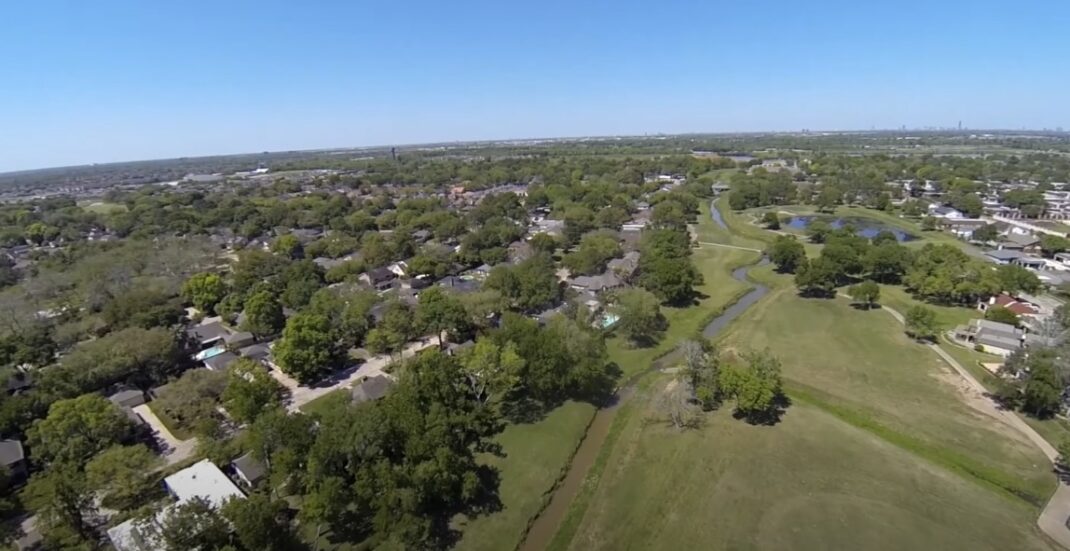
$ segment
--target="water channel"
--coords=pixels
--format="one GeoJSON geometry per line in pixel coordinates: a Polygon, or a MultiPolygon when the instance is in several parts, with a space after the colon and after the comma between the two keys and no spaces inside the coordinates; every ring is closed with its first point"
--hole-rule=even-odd
{"type": "MultiPolygon", "coordinates": [[[[565,517],[570,505],[582,486],[587,474],[600,452],[619,407],[634,395],[636,381],[641,377],[637,376],[616,392],[608,404],[597,411],[569,466],[567,474],[554,491],[549,503],[535,519],[519,549],[523,551],[541,551],[547,548],[565,517]]],[[[702,334],[708,338],[715,337],[751,306],[769,292],[767,287],[750,282],[747,278],[748,271],[756,265],[750,265],[733,270],[732,278],[749,285],[753,288],[706,326],[702,334]]],[[[675,354],[670,354],[653,363],[643,374],[666,367],[675,360],[675,354]]],[[[715,200],[710,205],[711,217],[722,229],[729,230],[717,209],[715,200]]],[[[757,266],[765,265],[769,261],[763,258],[757,266]]]]}

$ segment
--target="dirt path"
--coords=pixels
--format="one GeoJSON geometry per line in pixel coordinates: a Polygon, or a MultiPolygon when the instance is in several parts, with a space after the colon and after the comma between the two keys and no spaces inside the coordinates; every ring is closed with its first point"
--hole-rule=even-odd
{"type": "MultiPolygon", "coordinates": [[[[936,343],[928,343],[927,346],[956,371],[967,384],[972,392],[984,397],[987,404],[988,413],[1016,430],[1039,448],[1052,463],[1054,468],[1059,456],[1058,451],[1046,440],[1015,413],[1001,407],[989,397],[987,389],[966,369],[936,343]]],[[[1038,527],[1047,535],[1066,549],[1070,549],[1070,529],[1066,524],[1070,516],[1070,486],[1060,481],[1056,490],[1042,511],[1037,521],[1038,527]]],[[[905,325],[905,318],[897,311],[885,305],[881,308],[891,314],[896,320],[905,325]]],[[[975,400],[973,406],[979,407],[975,400]]]]}

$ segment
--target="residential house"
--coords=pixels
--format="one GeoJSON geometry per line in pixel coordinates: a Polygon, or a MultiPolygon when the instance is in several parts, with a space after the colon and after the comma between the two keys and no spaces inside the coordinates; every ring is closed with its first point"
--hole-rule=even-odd
{"type": "Polygon", "coordinates": [[[532,257],[535,251],[531,244],[526,241],[519,240],[510,243],[507,249],[507,261],[511,264],[517,264],[532,257]]]}
{"type": "Polygon", "coordinates": [[[259,461],[253,457],[251,453],[247,453],[232,461],[231,466],[235,474],[244,485],[250,488],[254,488],[258,483],[266,477],[267,473],[266,467],[259,461]]]}
{"type": "Polygon", "coordinates": [[[374,268],[358,276],[358,280],[367,284],[378,291],[384,291],[390,288],[397,275],[392,271],[386,268],[374,268]]]}
{"type": "Polygon", "coordinates": [[[219,371],[224,371],[234,362],[238,360],[238,356],[232,352],[228,351],[224,351],[224,352],[205,358],[202,362],[207,369],[219,371]]]}
{"type": "Polygon", "coordinates": [[[361,382],[353,386],[351,393],[352,402],[356,404],[377,400],[385,396],[394,384],[394,381],[385,375],[376,375],[376,376],[364,378],[361,382]]]}
{"type": "Polygon", "coordinates": [[[432,235],[431,232],[425,229],[420,229],[412,232],[412,237],[416,243],[424,243],[430,240],[432,235]]]}
{"type": "Polygon", "coordinates": [[[1001,250],[1015,250],[1027,253],[1035,253],[1040,251],[1039,239],[1032,235],[1011,232],[1001,238],[1003,239],[997,244],[997,248],[1001,250]]]}
{"type": "Polygon", "coordinates": [[[161,526],[172,512],[174,507],[198,499],[206,501],[213,509],[217,510],[230,499],[245,499],[245,494],[216,466],[206,459],[163,479],[164,485],[170,495],[175,499],[175,503],[158,512],[155,516],[147,519],[136,518],[128,520],[108,530],[107,535],[116,551],[153,551],[163,548],[155,529],[146,530],[146,524],[161,526]]]}
{"type": "Polygon", "coordinates": [[[239,356],[257,361],[269,367],[272,367],[270,343],[258,343],[240,348],[238,352],[239,356]]]}
{"type": "Polygon", "coordinates": [[[223,339],[228,349],[235,350],[254,344],[256,340],[253,334],[249,332],[240,331],[238,332],[229,333],[223,339]]]}
{"type": "Polygon", "coordinates": [[[459,293],[469,293],[478,291],[481,287],[480,282],[474,279],[468,278],[463,278],[456,276],[448,276],[436,282],[438,286],[452,290],[459,293]]]}
{"type": "Polygon", "coordinates": [[[146,403],[145,395],[142,391],[134,389],[126,389],[117,392],[108,397],[109,401],[115,404],[121,408],[129,409],[146,403]]]}
{"type": "Polygon", "coordinates": [[[203,351],[224,343],[224,339],[230,334],[229,330],[219,322],[211,322],[211,323],[195,325],[187,328],[186,333],[191,337],[193,341],[198,343],[199,349],[203,351]]]}
{"type": "Polygon", "coordinates": [[[593,276],[580,276],[572,279],[570,283],[571,287],[579,291],[587,290],[596,293],[620,287],[625,283],[612,272],[607,272],[602,274],[593,276]]]}
{"type": "Polygon", "coordinates": [[[984,253],[986,259],[1000,265],[1009,264],[1017,259],[1026,256],[1019,250],[999,249],[997,250],[991,250],[984,253]]]}
{"type": "Polygon", "coordinates": [[[390,264],[386,268],[399,277],[406,277],[409,271],[408,264],[404,261],[398,261],[390,264]]]}
{"type": "Polygon", "coordinates": [[[964,214],[956,209],[950,207],[935,205],[937,204],[930,204],[928,208],[929,215],[936,218],[949,219],[958,219],[965,218],[964,214]]]}
{"type": "Polygon", "coordinates": [[[1007,356],[1022,346],[1026,334],[1023,330],[1011,325],[982,319],[974,319],[966,326],[961,326],[955,330],[956,338],[979,346],[986,352],[1002,356],[1007,356]]]}
{"type": "Polygon", "coordinates": [[[15,370],[5,381],[5,389],[7,394],[11,396],[17,395],[28,390],[33,387],[33,375],[29,372],[19,370],[15,370]]]}
{"type": "Polygon", "coordinates": [[[18,484],[26,480],[28,476],[28,467],[22,443],[18,440],[10,439],[0,440],[0,464],[7,468],[10,477],[12,482],[18,484]]]}
{"type": "Polygon", "coordinates": [[[640,253],[637,251],[631,251],[626,253],[622,258],[617,258],[610,260],[607,264],[607,272],[612,272],[622,280],[626,282],[630,281],[637,272],[639,265],[640,253]]]}

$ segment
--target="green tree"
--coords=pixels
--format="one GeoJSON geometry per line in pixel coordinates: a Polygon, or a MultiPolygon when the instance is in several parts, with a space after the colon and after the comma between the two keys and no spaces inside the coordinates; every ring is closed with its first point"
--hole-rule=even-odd
{"type": "Polygon", "coordinates": [[[999,266],[996,271],[996,274],[1002,290],[1008,293],[1015,294],[1020,292],[1035,293],[1039,291],[1041,286],[1039,278],[1032,272],[1025,268],[1015,265],[1008,264],[999,266]]]}
{"type": "Polygon", "coordinates": [[[824,243],[827,238],[832,232],[832,228],[828,223],[821,219],[814,219],[807,224],[807,235],[812,243],[824,243]]]}
{"type": "Polygon", "coordinates": [[[276,334],[284,327],[286,320],[281,305],[274,294],[269,291],[265,290],[253,294],[245,303],[243,314],[244,319],[241,325],[241,329],[249,332],[260,338],[276,334]]]}
{"type": "Polygon", "coordinates": [[[281,406],[286,389],[268,373],[265,367],[253,360],[243,357],[229,367],[226,386],[220,396],[223,404],[229,414],[239,422],[248,423],[256,419],[263,411],[281,406]]]}
{"type": "Polygon", "coordinates": [[[831,297],[835,291],[840,275],[837,266],[831,261],[823,257],[820,257],[811,261],[800,264],[796,271],[794,281],[801,295],[813,297],[831,297]]]}
{"type": "Polygon", "coordinates": [[[292,259],[302,258],[304,253],[302,244],[297,237],[291,234],[285,234],[275,239],[271,246],[271,251],[276,254],[292,259]]]}
{"type": "Polygon", "coordinates": [[[685,361],[685,380],[693,390],[694,396],[703,410],[708,411],[712,410],[719,406],[724,396],[720,386],[720,364],[716,349],[711,341],[705,339],[700,341],[689,340],[682,343],[681,347],[685,361]]]}
{"type": "Polygon", "coordinates": [[[880,288],[878,284],[869,280],[851,286],[848,290],[848,294],[854,302],[863,304],[867,310],[872,308],[879,299],[880,293],[880,288]]]}
{"type": "Polygon", "coordinates": [[[221,509],[222,516],[230,523],[238,540],[244,549],[269,551],[290,549],[294,547],[293,535],[285,516],[287,508],[285,502],[273,500],[265,494],[255,493],[244,499],[233,498],[224,503],[221,509]]]}
{"type": "Polygon", "coordinates": [[[1001,306],[991,306],[986,310],[984,318],[987,320],[1006,324],[1016,326],[1020,323],[1017,314],[1006,308],[1001,306]]]}
{"type": "Polygon", "coordinates": [[[182,287],[182,297],[191,303],[199,310],[203,312],[212,312],[215,307],[228,294],[227,285],[220,275],[213,273],[201,272],[192,276],[186,280],[182,287]]]}
{"type": "Polygon", "coordinates": [[[893,284],[899,283],[911,264],[910,250],[900,245],[896,242],[882,242],[882,243],[869,248],[862,259],[863,269],[874,281],[893,284]]]}
{"type": "Polygon", "coordinates": [[[618,292],[612,310],[618,317],[615,329],[619,331],[629,340],[633,343],[642,346],[650,346],[656,343],[667,325],[664,317],[661,312],[658,298],[653,293],[640,288],[631,288],[618,292]]]}
{"type": "Polygon", "coordinates": [[[931,216],[927,216],[922,219],[921,223],[921,227],[922,231],[935,231],[938,227],[938,222],[936,218],[931,216]]]}
{"type": "Polygon", "coordinates": [[[621,249],[616,236],[602,232],[594,232],[583,236],[576,250],[566,255],[563,259],[564,265],[569,268],[570,272],[575,275],[589,275],[603,272],[609,260],[621,254],[621,249]]]}
{"type": "Polygon", "coordinates": [[[751,353],[745,356],[746,366],[728,365],[721,368],[720,387],[726,395],[736,400],[736,413],[753,423],[770,423],[778,420],[783,396],[780,363],[773,355],[767,352],[751,353]]]}
{"type": "Polygon", "coordinates": [[[915,305],[908,310],[905,317],[906,332],[916,339],[923,340],[930,340],[934,339],[939,330],[936,320],[936,315],[934,311],[929,308],[919,305],[915,305]]]}
{"type": "Polygon", "coordinates": [[[168,416],[183,427],[193,429],[199,433],[214,431],[214,425],[219,419],[218,409],[223,391],[226,385],[227,373],[205,369],[192,369],[185,372],[177,379],[160,392],[155,403],[168,416]]]}
{"type": "Polygon", "coordinates": [[[528,241],[534,250],[549,256],[555,252],[558,246],[558,242],[552,235],[544,233],[539,233],[532,236],[528,241]]]}
{"type": "Polygon", "coordinates": [[[497,291],[510,302],[513,308],[527,312],[536,312],[559,301],[562,293],[561,287],[555,272],[552,260],[544,255],[536,255],[512,267],[503,265],[493,269],[484,284],[485,288],[497,291]]]}
{"type": "Polygon", "coordinates": [[[95,529],[97,512],[95,505],[95,497],[86,480],[84,473],[75,465],[60,463],[33,475],[22,494],[22,499],[27,506],[37,514],[37,528],[42,531],[46,543],[53,549],[93,549],[99,537],[95,529]]]}
{"type": "Polygon", "coordinates": [[[160,462],[159,458],[142,443],[131,446],[114,446],[102,452],[89,461],[85,469],[88,486],[102,492],[104,497],[102,503],[112,509],[127,510],[136,506],[143,501],[145,495],[150,495],[154,479],[153,471],[160,462]]]}
{"type": "Polygon", "coordinates": [[[381,322],[369,332],[366,341],[369,350],[378,354],[387,353],[391,354],[398,353],[403,349],[405,345],[417,335],[416,317],[412,309],[408,304],[395,300],[386,305],[381,322]]]}
{"type": "Polygon", "coordinates": [[[338,341],[328,318],[322,315],[313,313],[299,313],[288,320],[281,336],[273,348],[273,356],[279,368],[303,384],[307,384],[318,380],[337,368],[342,358],[338,345],[338,341]]]}
{"type": "Polygon", "coordinates": [[[525,362],[520,356],[515,343],[507,342],[501,347],[492,339],[484,338],[476,341],[475,345],[460,358],[462,368],[477,398],[486,403],[494,399],[502,399],[518,386],[525,362]]]}
{"type": "Polygon", "coordinates": [[[99,395],[87,394],[76,398],[57,401],[50,406],[47,417],[34,422],[27,435],[29,444],[37,461],[47,464],[63,463],[82,467],[96,454],[116,444],[122,443],[132,437],[133,423],[112,403],[99,395]]]}
{"type": "Polygon", "coordinates": [[[777,236],[767,254],[770,259],[776,266],[779,273],[794,273],[798,268],[802,264],[806,261],[806,255],[804,246],[796,239],[792,236],[787,235],[777,236]]]}
{"type": "Polygon", "coordinates": [[[970,238],[974,241],[987,243],[988,242],[996,241],[999,237],[998,229],[995,224],[986,224],[973,231],[970,238]]]}
{"type": "Polygon", "coordinates": [[[770,211],[764,214],[762,221],[766,228],[770,230],[779,230],[781,227],[780,219],[776,212],[770,211]]]}
{"type": "Polygon", "coordinates": [[[463,304],[453,295],[436,286],[422,292],[419,298],[415,325],[425,332],[433,333],[438,338],[440,347],[442,345],[442,333],[448,332],[452,341],[468,332],[467,322],[468,318],[463,304]]]}
{"type": "Polygon", "coordinates": [[[1050,258],[1057,253],[1064,252],[1070,248],[1070,240],[1064,237],[1050,234],[1042,234],[1040,237],[1039,244],[1042,251],[1045,256],[1050,258]]]}
{"type": "Polygon", "coordinates": [[[204,498],[196,497],[174,506],[166,517],[159,525],[155,525],[150,518],[139,524],[140,531],[147,534],[152,534],[163,544],[165,551],[185,551],[195,549],[202,551],[222,551],[226,549],[233,549],[230,526],[225,518],[204,498]]]}
{"type": "Polygon", "coordinates": [[[1052,361],[1050,357],[1044,356],[1030,360],[1029,373],[1025,387],[1023,408],[1038,418],[1048,417],[1057,412],[1060,404],[1063,386],[1060,382],[1052,361]]]}

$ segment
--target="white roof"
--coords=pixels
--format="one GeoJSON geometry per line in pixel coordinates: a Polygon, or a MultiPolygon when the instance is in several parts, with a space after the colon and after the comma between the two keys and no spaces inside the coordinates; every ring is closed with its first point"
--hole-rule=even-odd
{"type": "Polygon", "coordinates": [[[244,498],[244,493],[216,466],[206,459],[165,478],[164,482],[173,495],[177,498],[179,504],[197,498],[202,498],[206,500],[214,507],[219,507],[232,497],[244,498]]]}

